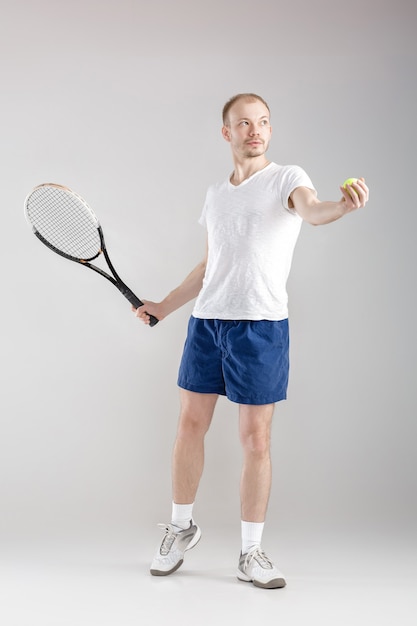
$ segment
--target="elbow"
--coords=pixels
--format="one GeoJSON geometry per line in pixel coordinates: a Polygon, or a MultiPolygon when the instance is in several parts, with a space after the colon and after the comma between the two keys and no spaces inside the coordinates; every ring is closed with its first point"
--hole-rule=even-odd
{"type": "Polygon", "coordinates": [[[307,220],[305,217],[305,221],[310,225],[315,227],[318,226],[322,225],[323,223],[319,218],[318,216],[314,216],[312,215],[307,218],[307,220]]]}

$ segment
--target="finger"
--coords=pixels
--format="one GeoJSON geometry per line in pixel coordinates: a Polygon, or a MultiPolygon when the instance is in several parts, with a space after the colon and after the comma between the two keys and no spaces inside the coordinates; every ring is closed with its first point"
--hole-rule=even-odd
{"type": "Polygon", "coordinates": [[[368,197],[368,193],[367,188],[363,189],[362,186],[357,183],[353,183],[344,187],[339,187],[342,193],[345,201],[347,210],[354,210],[363,207],[366,203],[368,197]]]}
{"type": "Polygon", "coordinates": [[[144,311],[140,313],[138,312],[136,313],[136,317],[142,322],[146,324],[149,324],[150,322],[150,316],[144,311]]]}
{"type": "Polygon", "coordinates": [[[364,206],[368,200],[369,198],[369,190],[368,188],[362,180],[358,180],[358,182],[357,183],[353,183],[352,186],[354,188],[357,195],[360,201],[360,206],[364,206]]]}
{"type": "Polygon", "coordinates": [[[364,195],[363,199],[366,201],[369,199],[369,189],[365,183],[365,179],[361,178],[363,179],[359,179],[357,183],[358,187],[362,190],[364,195]]]}
{"type": "Polygon", "coordinates": [[[349,208],[353,208],[356,207],[356,200],[357,196],[356,192],[352,189],[351,190],[351,185],[346,185],[346,187],[341,186],[340,189],[343,195],[343,197],[345,201],[349,208]]]}

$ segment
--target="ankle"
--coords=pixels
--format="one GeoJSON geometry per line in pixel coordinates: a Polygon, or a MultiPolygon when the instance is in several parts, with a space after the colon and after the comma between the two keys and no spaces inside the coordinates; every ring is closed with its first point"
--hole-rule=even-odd
{"type": "Polygon", "coordinates": [[[188,504],[178,504],[174,502],[172,504],[172,518],[171,520],[172,524],[179,528],[184,529],[188,528],[192,519],[192,514],[194,503],[188,504]]]}
{"type": "Polygon", "coordinates": [[[242,554],[245,554],[254,548],[259,547],[261,543],[264,526],[264,522],[259,523],[257,522],[248,522],[241,520],[242,554]]]}

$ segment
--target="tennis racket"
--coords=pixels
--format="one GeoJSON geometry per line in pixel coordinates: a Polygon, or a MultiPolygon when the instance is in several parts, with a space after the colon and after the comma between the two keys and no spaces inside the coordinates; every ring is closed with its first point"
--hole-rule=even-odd
{"type": "MultiPolygon", "coordinates": [[[[136,308],[144,304],[118,276],[107,251],[101,226],[93,211],[81,197],[67,187],[51,183],[46,183],[35,187],[25,200],[25,215],[36,237],[50,249],[67,259],[74,261],[96,272],[111,282],[127,299],[136,308]],[[90,262],[98,258],[102,253],[112,276],[90,262]]],[[[150,315],[150,326],[156,325],[159,319],[150,315]]]]}

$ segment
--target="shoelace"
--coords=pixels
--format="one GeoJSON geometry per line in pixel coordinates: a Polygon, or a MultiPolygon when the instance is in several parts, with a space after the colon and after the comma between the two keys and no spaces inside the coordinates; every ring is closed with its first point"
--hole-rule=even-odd
{"type": "Polygon", "coordinates": [[[261,567],[265,569],[272,569],[273,565],[269,558],[266,555],[263,550],[259,548],[255,548],[254,550],[250,551],[247,555],[245,559],[244,567],[248,567],[252,562],[255,559],[261,567]]]}
{"type": "Polygon", "coordinates": [[[165,556],[169,553],[178,533],[176,532],[171,524],[166,525],[166,524],[161,523],[157,526],[165,529],[166,533],[163,539],[161,544],[160,551],[161,555],[165,556]]]}

